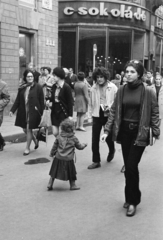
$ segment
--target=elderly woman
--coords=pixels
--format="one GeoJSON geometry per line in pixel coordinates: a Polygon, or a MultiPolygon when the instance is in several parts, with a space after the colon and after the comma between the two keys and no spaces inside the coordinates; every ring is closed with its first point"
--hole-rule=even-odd
{"type": "Polygon", "coordinates": [[[24,152],[23,155],[27,155],[30,153],[30,149],[31,141],[33,140],[35,144],[35,149],[39,148],[38,147],[38,143],[35,136],[33,132],[33,129],[37,129],[40,123],[42,112],[43,114],[44,106],[44,97],[42,88],[39,84],[34,81],[34,74],[32,70],[26,70],[24,73],[24,81],[25,83],[19,87],[17,96],[15,101],[10,111],[10,115],[11,117],[16,110],[17,110],[17,114],[15,124],[17,126],[22,127],[27,136],[27,138],[26,147],[24,152]]]}
{"type": "Polygon", "coordinates": [[[158,138],[160,134],[159,123],[159,111],[155,93],[152,89],[142,82],[142,77],[144,72],[144,68],[141,62],[137,60],[132,60],[126,64],[125,69],[127,80],[127,84],[121,86],[118,91],[114,102],[111,108],[110,114],[107,122],[104,129],[104,133],[101,137],[101,142],[105,141],[109,134],[112,132],[113,136],[113,140],[121,143],[122,152],[124,161],[125,169],[124,173],[126,182],[125,191],[125,202],[123,207],[127,209],[126,216],[130,217],[135,215],[137,206],[141,201],[141,192],[139,188],[139,176],[138,165],[141,159],[143,153],[147,145],[149,145],[149,138],[150,126],[152,129],[153,137],[158,138]]]}
{"type": "Polygon", "coordinates": [[[78,81],[74,84],[74,90],[75,96],[74,111],[78,112],[77,113],[77,123],[76,130],[86,131],[84,127],[83,128],[85,114],[88,110],[88,100],[89,102],[88,93],[88,87],[86,83],[84,82],[85,76],[86,75],[82,72],[79,72],[77,76],[78,77],[78,81]]]}

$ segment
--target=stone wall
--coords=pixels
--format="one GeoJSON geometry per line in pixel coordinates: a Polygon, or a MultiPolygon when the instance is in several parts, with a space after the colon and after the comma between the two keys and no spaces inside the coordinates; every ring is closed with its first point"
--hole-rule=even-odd
{"type": "Polygon", "coordinates": [[[8,113],[8,110],[14,102],[19,84],[19,31],[29,32],[33,34],[33,61],[38,72],[41,66],[48,66],[52,68],[52,69],[58,65],[58,0],[53,1],[53,7],[52,11],[42,8],[42,0],[37,0],[37,9],[33,9],[19,5],[19,0],[0,0],[0,61],[0,78],[7,82],[9,90],[11,97],[11,102],[6,110],[8,113]]]}

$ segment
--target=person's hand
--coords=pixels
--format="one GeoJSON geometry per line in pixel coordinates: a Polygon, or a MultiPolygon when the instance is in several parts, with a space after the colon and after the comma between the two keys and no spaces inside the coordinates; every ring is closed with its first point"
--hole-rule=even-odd
{"type": "Polygon", "coordinates": [[[9,112],[9,116],[12,117],[13,115],[13,113],[11,112],[9,112]]]}
{"type": "Polygon", "coordinates": [[[71,120],[73,120],[73,117],[69,116],[68,118],[71,120]]]}
{"type": "Polygon", "coordinates": [[[154,136],[153,139],[153,145],[156,141],[156,138],[154,136]]]}
{"type": "Polygon", "coordinates": [[[50,107],[50,101],[48,99],[46,102],[46,107],[50,107]]]}
{"type": "Polygon", "coordinates": [[[103,134],[100,138],[101,142],[105,142],[108,135],[107,134],[103,134]]]}

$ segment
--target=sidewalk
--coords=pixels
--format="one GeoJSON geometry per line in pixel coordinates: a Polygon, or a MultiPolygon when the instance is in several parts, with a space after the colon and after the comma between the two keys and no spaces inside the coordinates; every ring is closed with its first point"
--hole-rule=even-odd
{"type": "MultiPolygon", "coordinates": [[[[14,125],[16,116],[14,114],[13,117],[8,116],[4,116],[2,126],[0,128],[0,133],[1,131],[3,138],[4,136],[5,141],[10,142],[25,142],[26,140],[26,136],[22,129],[23,128],[17,127],[14,125]]],[[[84,124],[86,126],[91,125],[91,118],[86,118],[84,124]]],[[[73,116],[74,121],[76,122],[76,113],[74,113],[73,116]]],[[[52,134],[51,128],[49,128],[49,135],[52,134]]]]}

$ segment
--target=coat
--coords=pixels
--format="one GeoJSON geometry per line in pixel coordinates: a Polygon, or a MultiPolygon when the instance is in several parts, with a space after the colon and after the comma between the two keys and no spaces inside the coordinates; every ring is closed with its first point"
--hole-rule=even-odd
{"type": "MultiPolygon", "coordinates": [[[[91,89],[90,96],[90,103],[92,115],[94,117],[99,117],[100,103],[100,97],[99,86],[98,84],[94,84],[91,89]]],[[[114,101],[116,95],[117,89],[116,85],[111,82],[109,82],[107,83],[106,96],[106,101],[107,105],[109,108],[110,109],[114,101]]]]}
{"type": "MultiPolygon", "coordinates": [[[[34,129],[38,128],[39,124],[40,124],[41,118],[44,108],[44,97],[42,88],[39,84],[35,82],[33,86],[30,89],[28,97],[29,111],[29,129],[34,129]],[[36,109],[37,107],[38,111],[36,109]]],[[[17,110],[17,113],[15,122],[15,126],[17,126],[21,127],[25,129],[27,126],[26,110],[25,101],[25,95],[26,87],[21,87],[18,89],[18,93],[15,101],[10,111],[13,113],[17,110]]]]}
{"type": "Polygon", "coordinates": [[[56,139],[51,150],[51,156],[53,156],[55,155],[57,159],[63,160],[67,160],[68,161],[74,159],[75,149],[76,147],[79,150],[83,150],[86,146],[83,142],[83,144],[79,142],[78,138],[76,137],[74,133],[67,133],[63,131],[56,137],[56,139]]]}
{"type": "MultiPolygon", "coordinates": [[[[163,117],[163,86],[161,86],[158,97],[159,112],[159,118],[162,119],[163,117]]],[[[151,87],[154,91],[156,95],[156,89],[154,83],[151,87]]]]}
{"type": "Polygon", "coordinates": [[[75,96],[74,111],[82,113],[86,113],[88,109],[88,100],[89,102],[88,93],[88,87],[83,81],[79,81],[75,83],[74,88],[75,96]]]}
{"type": "MultiPolygon", "coordinates": [[[[74,116],[73,115],[73,101],[72,92],[70,86],[66,83],[64,83],[62,88],[61,89],[59,93],[59,96],[58,97],[61,110],[62,112],[63,110],[65,114],[65,118],[70,117],[74,116]]],[[[50,98],[49,99],[52,103],[52,111],[51,115],[55,114],[55,109],[53,107],[55,103],[55,93],[57,86],[56,88],[56,84],[55,83],[52,87],[52,93],[50,98]]]]}
{"type": "MultiPolygon", "coordinates": [[[[149,131],[150,127],[152,128],[152,132],[154,137],[158,138],[160,134],[159,121],[159,110],[156,95],[152,89],[148,86],[146,84],[142,83],[144,87],[143,91],[143,101],[141,104],[141,109],[139,125],[137,137],[135,141],[135,145],[140,146],[147,146],[149,143],[149,131]]],[[[122,112],[123,92],[125,84],[119,87],[115,100],[111,108],[107,123],[106,124],[104,130],[105,133],[108,134],[112,132],[113,140],[119,142],[118,136],[120,128],[122,116],[122,112]]]]}
{"type": "Polygon", "coordinates": [[[7,85],[4,81],[0,80],[0,127],[3,121],[3,113],[4,109],[10,101],[10,94],[9,96],[7,85]]]}

